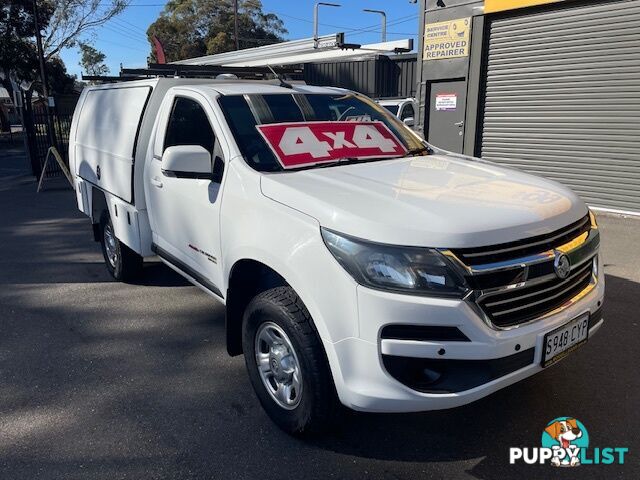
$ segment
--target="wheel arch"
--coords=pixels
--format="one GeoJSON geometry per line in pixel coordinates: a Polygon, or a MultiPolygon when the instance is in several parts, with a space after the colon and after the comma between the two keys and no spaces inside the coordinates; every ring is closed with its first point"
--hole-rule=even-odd
{"type": "Polygon", "coordinates": [[[230,269],[226,299],[226,313],[225,317],[226,343],[228,353],[232,356],[243,354],[242,343],[242,318],[247,305],[256,295],[266,290],[279,286],[291,286],[284,277],[273,268],[257,259],[244,258],[236,261],[230,269]]]}

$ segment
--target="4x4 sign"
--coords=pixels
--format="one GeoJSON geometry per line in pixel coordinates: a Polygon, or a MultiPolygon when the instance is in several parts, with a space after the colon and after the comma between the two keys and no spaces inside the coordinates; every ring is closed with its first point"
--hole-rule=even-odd
{"type": "Polygon", "coordinates": [[[278,160],[285,169],[318,164],[346,158],[395,157],[406,154],[407,150],[394,134],[384,123],[377,121],[336,121],[334,122],[301,122],[260,125],[256,127],[272,150],[278,160]]]}

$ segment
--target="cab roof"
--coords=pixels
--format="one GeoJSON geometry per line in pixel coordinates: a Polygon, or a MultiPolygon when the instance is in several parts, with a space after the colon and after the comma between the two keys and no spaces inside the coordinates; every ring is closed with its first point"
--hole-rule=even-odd
{"type": "Polygon", "coordinates": [[[236,95],[266,93],[279,94],[289,94],[293,92],[334,94],[338,92],[346,92],[347,90],[335,87],[326,87],[310,86],[300,82],[291,81],[292,89],[280,86],[279,80],[270,80],[210,79],[178,78],[151,78],[147,79],[133,80],[85,87],[87,90],[121,88],[144,85],[154,87],[164,84],[165,88],[178,87],[193,87],[197,90],[215,92],[221,95],[236,95]]]}

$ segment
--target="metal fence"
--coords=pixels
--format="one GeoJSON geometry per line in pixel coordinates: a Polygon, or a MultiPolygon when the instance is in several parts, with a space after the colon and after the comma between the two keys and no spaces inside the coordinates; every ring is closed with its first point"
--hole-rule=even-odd
{"type": "MultiPolygon", "coordinates": [[[[44,105],[32,103],[29,99],[23,97],[22,112],[31,165],[34,176],[40,177],[49,147],[55,146],[61,154],[64,161],[68,164],[68,153],[69,135],[73,111],[72,107],[59,108],[55,107],[50,108],[51,122],[52,128],[50,133],[47,109],[44,105]]],[[[54,177],[64,175],[57,162],[49,162],[45,177],[54,177]]],[[[74,102],[63,101],[64,106],[74,102]]]]}

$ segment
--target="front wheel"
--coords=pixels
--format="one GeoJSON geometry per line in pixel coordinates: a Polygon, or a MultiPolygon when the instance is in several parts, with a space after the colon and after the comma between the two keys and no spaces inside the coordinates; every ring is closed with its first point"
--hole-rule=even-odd
{"type": "Polygon", "coordinates": [[[245,361],[252,385],[266,413],[282,429],[291,434],[300,434],[327,429],[335,417],[338,402],[329,367],[323,348],[308,311],[293,289],[289,287],[277,287],[258,294],[248,305],[243,319],[243,345],[245,361]]]}
{"type": "Polygon", "coordinates": [[[108,271],[117,281],[128,281],[133,280],[139,277],[141,273],[143,264],[143,258],[120,241],[116,236],[110,216],[108,212],[104,210],[100,221],[101,241],[102,251],[108,271]]]}

